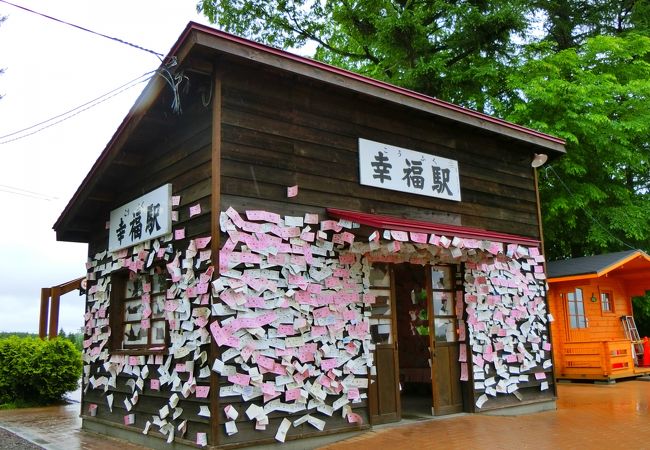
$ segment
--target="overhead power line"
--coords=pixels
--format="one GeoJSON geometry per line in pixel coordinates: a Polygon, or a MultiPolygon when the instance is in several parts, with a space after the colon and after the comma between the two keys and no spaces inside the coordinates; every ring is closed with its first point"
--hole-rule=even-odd
{"type": "Polygon", "coordinates": [[[0,192],[4,192],[6,193],[28,197],[47,201],[56,200],[59,198],[52,196],[11,186],[5,185],[0,184],[0,192]]]}
{"type": "Polygon", "coordinates": [[[30,136],[46,129],[69,119],[85,111],[106,101],[131,88],[141,83],[149,80],[154,76],[157,71],[151,71],[140,76],[94,99],[72,109],[41,122],[5,135],[0,136],[0,145],[15,141],[30,136]]]}
{"type": "Polygon", "coordinates": [[[164,55],[136,44],[118,38],[94,31],[84,27],[44,14],[14,3],[4,0],[0,0],[1,3],[4,3],[42,17],[73,27],[86,32],[112,40],[119,43],[147,52],[156,56],[162,61],[164,55]]]}

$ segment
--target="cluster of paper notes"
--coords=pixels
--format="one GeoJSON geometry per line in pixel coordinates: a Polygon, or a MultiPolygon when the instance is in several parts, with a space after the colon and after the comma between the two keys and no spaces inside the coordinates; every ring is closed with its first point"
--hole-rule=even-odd
{"type": "Polygon", "coordinates": [[[213,338],[224,349],[220,358],[215,360],[212,369],[223,377],[219,393],[224,410],[226,435],[238,433],[237,417],[254,422],[255,430],[267,430],[270,413],[277,411],[300,417],[293,421],[284,419],[274,434],[277,440],[284,441],[291,427],[307,423],[319,430],[324,430],[326,417],[338,413],[350,423],[362,423],[361,416],[353,412],[352,405],[367,399],[368,371],[373,364],[368,319],[363,310],[363,275],[361,257],[346,250],[354,241],[352,222],[319,219],[315,214],[282,217],[267,211],[247,211],[241,215],[230,207],[220,218],[221,229],[228,236],[220,252],[219,269],[220,277],[213,281],[213,314],[216,319],[210,327],[213,338]],[[233,401],[238,396],[244,403],[233,401]]]}
{"type": "Polygon", "coordinates": [[[538,386],[541,391],[549,388],[545,371],[551,367],[551,347],[548,330],[548,317],[544,298],[545,288],[543,266],[544,258],[535,247],[528,248],[512,244],[507,246],[506,253],[495,258],[486,258],[466,264],[465,287],[465,298],[471,358],[461,354],[463,376],[468,377],[467,364],[472,368],[475,392],[478,396],[476,406],[481,409],[490,398],[499,395],[513,395],[523,401],[520,388],[538,386]]]}
{"type": "MultiPolygon", "coordinates": [[[[134,425],[136,421],[136,406],[143,392],[166,390],[169,398],[160,398],[161,405],[156,414],[147,414],[138,421],[144,423],[143,433],[147,434],[152,425],[166,437],[168,443],[173,443],[175,436],[184,437],[187,430],[187,417],[196,416],[211,417],[208,405],[210,368],[206,349],[211,340],[208,326],[211,315],[211,298],[210,285],[214,269],[211,265],[210,237],[194,239],[185,242],[183,251],[179,250],[173,238],[180,239],[177,233],[111,253],[101,251],[87,262],[89,286],[85,317],[84,366],[83,386],[85,391],[97,389],[104,393],[106,404],[92,407],[91,414],[96,416],[98,408],[106,407],[111,412],[115,407],[116,396],[125,397],[119,403],[125,412],[124,425],[134,425]],[[112,274],[125,268],[135,274],[153,274],[163,268],[168,272],[168,282],[159,309],[164,312],[169,346],[149,349],[160,353],[143,356],[130,356],[123,351],[118,354],[111,354],[108,344],[111,337],[109,317],[112,274]],[[189,403],[181,408],[182,400],[190,397],[205,399],[205,404],[189,403]],[[117,375],[126,376],[127,395],[117,385],[117,375]]],[[[197,445],[207,445],[207,433],[196,432],[197,445]]],[[[190,216],[200,214],[200,204],[190,206],[190,216]]],[[[145,285],[142,301],[149,301],[147,293],[150,288],[145,285]]],[[[150,320],[146,316],[138,326],[147,327],[150,320]]],[[[145,316],[151,313],[147,303],[145,316]]],[[[174,197],[174,205],[178,206],[178,197],[174,197]]]]}
{"type": "MultiPolygon", "coordinates": [[[[221,377],[218,394],[221,409],[218,413],[226,435],[235,435],[242,421],[250,421],[256,430],[268,430],[271,412],[284,412],[285,418],[267,433],[283,442],[292,428],[306,424],[322,432],[329,417],[339,413],[349,424],[363,424],[363,416],[352,409],[367,399],[368,374],[375,374],[370,316],[375,299],[370,287],[369,276],[373,263],[465,264],[465,295],[458,297],[457,307],[459,340],[469,342],[470,352],[461,344],[461,380],[473,379],[479,409],[495,395],[516,395],[523,384],[548,389],[544,371],[551,365],[544,294],[543,258],[537,249],[488,241],[393,230],[377,230],[361,241],[354,232],[358,225],[346,220],[331,220],[309,213],[302,216],[283,216],[265,211],[238,212],[231,207],[219,216],[223,235],[217,274],[211,264],[210,237],[182,241],[187,247],[179,250],[177,241],[186,237],[178,233],[113,253],[99,252],[87,263],[89,286],[85,320],[83,388],[103,391],[107,404],[91,404],[89,414],[96,415],[101,407],[113,411],[117,393],[126,426],[136,424],[135,406],[144,392],[167,391],[156,414],[138,418],[146,435],[153,425],[171,441],[186,434],[188,416],[212,417],[209,406],[211,369],[221,377]],[[109,353],[111,274],[125,268],[136,274],[153,274],[162,264],[170,278],[162,307],[169,335],[165,354],[134,356],[109,353]],[[208,363],[207,346],[213,339],[220,348],[219,357],[208,363]],[[117,375],[127,375],[128,395],[116,392],[117,375]],[[205,400],[204,404],[194,402],[190,412],[182,400],[191,397],[205,400]]],[[[197,432],[193,439],[200,446],[207,445],[207,433],[197,432]]],[[[190,207],[190,217],[201,213],[199,203],[190,207]]]]}

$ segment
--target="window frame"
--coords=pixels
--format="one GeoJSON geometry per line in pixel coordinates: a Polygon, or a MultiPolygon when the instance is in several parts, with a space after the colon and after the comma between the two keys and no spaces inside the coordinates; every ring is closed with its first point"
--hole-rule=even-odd
{"type": "Polygon", "coordinates": [[[127,303],[140,300],[144,291],[140,291],[138,295],[127,297],[126,289],[130,280],[134,273],[129,270],[119,270],[111,274],[110,313],[110,318],[109,322],[112,330],[111,343],[112,351],[118,353],[126,353],[131,354],[164,352],[168,350],[170,339],[169,324],[163,308],[159,317],[153,318],[153,308],[155,297],[163,296],[163,301],[166,300],[166,292],[170,285],[170,276],[164,267],[156,264],[153,268],[152,273],[144,272],[135,274],[135,278],[144,278],[146,283],[151,285],[149,305],[152,314],[148,317],[150,326],[147,330],[147,342],[142,344],[125,344],[124,337],[126,325],[141,323],[142,319],[136,320],[126,320],[125,313],[127,303]],[[153,342],[154,323],[163,323],[165,332],[164,342],[153,342]],[[164,276],[165,282],[158,292],[153,292],[153,276],[164,276]]]}
{"type": "Polygon", "coordinates": [[[602,314],[615,314],[614,295],[613,291],[610,288],[605,290],[600,290],[599,295],[599,301],[602,314]],[[603,296],[608,296],[607,305],[608,305],[608,309],[603,308],[604,305],[603,296]]]}
{"type": "Polygon", "coordinates": [[[588,328],[588,322],[586,312],[584,297],[584,289],[580,287],[577,287],[572,290],[566,292],[566,301],[568,324],[570,329],[579,330],[588,328]],[[571,303],[575,304],[575,309],[576,313],[572,313],[571,303]],[[583,314],[579,314],[578,308],[580,308],[583,314]],[[570,299],[572,295],[575,300],[570,299]],[[580,318],[582,318],[582,323],[580,322],[580,318]]]}

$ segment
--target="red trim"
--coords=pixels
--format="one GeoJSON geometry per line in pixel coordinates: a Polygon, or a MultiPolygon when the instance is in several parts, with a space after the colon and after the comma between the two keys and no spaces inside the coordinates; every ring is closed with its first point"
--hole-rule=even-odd
{"type": "Polygon", "coordinates": [[[388,229],[413,232],[428,233],[435,233],[441,235],[465,238],[487,240],[508,243],[519,244],[538,247],[541,244],[539,240],[528,238],[521,236],[489,231],[481,229],[460,226],[440,224],[430,222],[386,216],[371,214],[355,211],[350,211],[331,208],[327,208],[327,213],[336,218],[348,220],[361,224],[381,229],[388,229]]]}

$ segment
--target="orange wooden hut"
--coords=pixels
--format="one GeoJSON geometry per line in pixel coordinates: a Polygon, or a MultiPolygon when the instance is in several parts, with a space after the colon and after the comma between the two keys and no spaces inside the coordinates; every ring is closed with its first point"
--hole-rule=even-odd
{"type": "Polygon", "coordinates": [[[551,328],[557,378],[576,379],[611,380],[650,373],[650,367],[643,367],[643,344],[638,335],[633,316],[632,297],[643,295],[650,289],[650,256],[640,250],[631,250],[621,252],[549,262],[547,266],[549,289],[548,299],[550,311],[554,318],[551,328]]]}

